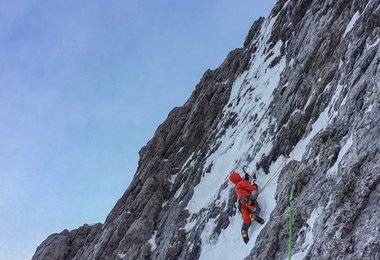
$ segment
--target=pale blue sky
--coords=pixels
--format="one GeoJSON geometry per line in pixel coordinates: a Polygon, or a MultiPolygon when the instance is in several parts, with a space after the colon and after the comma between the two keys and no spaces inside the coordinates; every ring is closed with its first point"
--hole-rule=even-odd
{"type": "Polygon", "coordinates": [[[233,0],[155,1],[139,0],[109,1],[87,0],[82,1],[66,0],[45,1],[37,0],[0,0],[0,231],[0,259],[30,259],[36,248],[49,234],[75,228],[85,223],[103,222],[106,216],[127,187],[137,167],[138,151],[153,135],[155,130],[173,107],[182,105],[190,95],[205,70],[219,66],[229,52],[234,48],[241,47],[251,25],[258,17],[268,15],[275,1],[233,0]]]}

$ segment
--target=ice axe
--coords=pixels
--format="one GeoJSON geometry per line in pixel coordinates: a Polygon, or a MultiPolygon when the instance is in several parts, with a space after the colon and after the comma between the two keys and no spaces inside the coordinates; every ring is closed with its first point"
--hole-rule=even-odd
{"type": "Polygon", "coordinates": [[[253,173],[253,176],[248,173],[246,169],[247,167],[248,166],[243,166],[243,170],[245,174],[245,177],[247,177],[251,183],[251,178],[253,182],[255,182],[257,178],[256,175],[256,173],[253,173]]]}
{"type": "Polygon", "coordinates": [[[255,185],[256,187],[256,189],[253,193],[252,191],[252,196],[256,199],[258,195],[258,187],[256,183],[255,182],[257,178],[256,175],[255,171],[252,176],[247,172],[246,167],[248,166],[244,166],[243,169],[243,170],[245,174],[245,179],[248,179],[249,183],[255,185]]]}

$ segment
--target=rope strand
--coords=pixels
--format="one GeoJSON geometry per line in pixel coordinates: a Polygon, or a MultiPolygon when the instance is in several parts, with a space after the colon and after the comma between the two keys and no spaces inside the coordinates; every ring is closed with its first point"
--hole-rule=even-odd
{"type": "Polygon", "coordinates": [[[287,160],[287,158],[285,158],[283,162],[281,164],[277,169],[275,172],[263,186],[264,187],[262,187],[260,192],[262,192],[275,178],[275,177],[279,175],[280,171],[279,171],[282,166],[284,166],[284,165],[287,160]]]}
{"type": "Polygon", "coordinates": [[[274,216],[271,218],[275,219],[279,219],[283,217],[288,214],[289,210],[289,208],[287,208],[285,212],[282,214],[278,216],[274,216]]]}

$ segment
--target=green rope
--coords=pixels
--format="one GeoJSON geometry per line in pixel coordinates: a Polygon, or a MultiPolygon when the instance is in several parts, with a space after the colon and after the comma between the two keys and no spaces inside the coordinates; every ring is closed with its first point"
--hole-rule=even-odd
{"type": "MultiPolygon", "coordinates": [[[[293,234],[292,227],[292,221],[293,223],[292,216],[293,203],[294,197],[295,186],[293,183],[291,190],[290,198],[289,211],[289,231],[288,250],[288,260],[290,260],[292,255],[292,232],[293,234]]],[[[298,162],[294,172],[295,172],[296,176],[298,175],[299,171],[299,165],[300,163],[298,162]]]]}

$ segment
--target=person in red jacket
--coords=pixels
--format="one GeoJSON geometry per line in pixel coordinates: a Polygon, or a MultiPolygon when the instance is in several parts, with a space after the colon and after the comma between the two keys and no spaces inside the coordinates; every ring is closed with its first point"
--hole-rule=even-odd
{"type": "Polygon", "coordinates": [[[230,174],[229,179],[235,186],[235,190],[239,205],[239,209],[241,213],[243,218],[243,222],[242,226],[241,231],[242,236],[245,243],[248,243],[249,239],[248,234],[248,230],[252,222],[256,220],[258,223],[263,224],[264,220],[258,216],[261,210],[256,200],[258,194],[257,191],[257,185],[253,183],[252,185],[249,181],[249,177],[246,173],[244,180],[238,172],[232,171],[230,174]]]}

